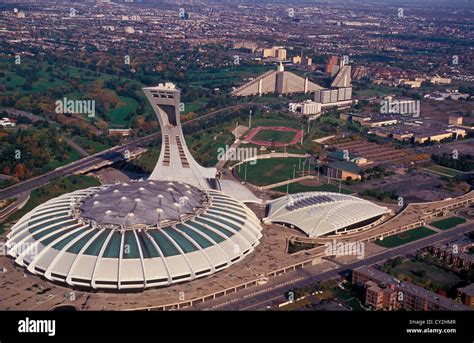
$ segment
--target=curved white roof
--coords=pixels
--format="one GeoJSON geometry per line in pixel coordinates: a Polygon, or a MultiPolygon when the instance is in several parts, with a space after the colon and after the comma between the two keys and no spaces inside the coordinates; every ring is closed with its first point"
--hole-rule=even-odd
{"type": "Polygon", "coordinates": [[[385,207],[382,207],[360,198],[348,195],[328,192],[303,192],[282,197],[270,202],[267,216],[263,221],[267,223],[284,223],[296,226],[303,231],[310,237],[316,237],[321,236],[384,214],[391,211],[385,207]]]}
{"type": "Polygon", "coordinates": [[[208,275],[232,265],[252,252],[262,236],[259,221],[251,210],[242,203],[219,191],[211,190],[202,191],[181,182],[172,183],[161,181],[137,181],[123,184],[94,187],[69,193],[50,200],[30,211],[13,227],[7,238],[8,254],[15,258],[15,262],[26,268],[32,273],[41,275],[50,280],[97,289],[141,289],[191,280],[208,275]]]}

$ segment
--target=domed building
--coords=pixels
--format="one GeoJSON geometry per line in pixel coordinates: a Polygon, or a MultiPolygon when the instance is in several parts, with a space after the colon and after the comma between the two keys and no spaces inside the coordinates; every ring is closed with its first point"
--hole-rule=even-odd
{"type": "Polygon", "coordinates": [[[277,199],[267,204],[265,223],[274,223],[287,225],[298,228],[311,238],[328,235],[335,235],[349,232],[353,230],[358,230],[373,225],[382,219],[382,217],[391,212],[388,208],[377,205],[364,199],[348,195],[328,192],[305,192],[285,196],[277,199]]]}
{"type": "Polygon", "coordinates": [[[168,285],[191,280],[217,272],[237,262],[253,251],[262,235],[259,222],[254,213],[241,202],[217,190],[201,190],[185,183],[150,180],[94,187],[69,193],[53,199],[37,207],[22,218],[12,229],[8,236],[7,246],[9,255],[15,258],[16,263],[27,268],[31,273],[43,276],[48,280],[62,282],[68,285],[114,290],[137,289],[168,285]]]}

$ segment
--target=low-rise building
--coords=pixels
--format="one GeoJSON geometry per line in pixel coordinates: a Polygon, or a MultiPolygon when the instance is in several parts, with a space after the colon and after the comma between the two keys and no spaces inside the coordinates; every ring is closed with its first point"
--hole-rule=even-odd
{"type": "Polygon", "coordinates": [[[459,288],[458,289],[458,294],[463,302],[463,304],[467,306],[474,307],[474,283],[465,287],[459,288]]]}
{"type": "Polygon", "coordinates": [[[474,246],[474,242],[463,238],[454,242],[452,242],[448,245],[438,244],[426,247],[425,250],[435,256],[447,265],[458,268],[468,270],[474,267],[474,255],[469,253],[468,254],[468,249],[473,246],[474,246]]]}
{"type": "Polygon", "coordinates": [[[325,157],[326,161],[331,162],[346,161],[354,163],[359,166],[364,165],[368,163],[367,159],[363,157],[359,157],[355,156],[349,152],[339,151],[341,150],[337,150],[335,151],[328,151],[325,157]]]}
{"type": "Polygon", "coordinates": [[[452,80],[450,79],[452,78],[445,78],[437,76],[430,78],[430,82],[434,84],[450,84],[452,80]]]}
{"type": "Polygon", "coordinates": [[[384,284],[380,284],[380,285],[373,281],[367,281],[365,284],[366,289],[365,298],[365,304],[369,306],[375,310],[383,310],[381,309],[390,310],[396,310],[400,308],[400,304],[397,300],[397,294],[396,290],[392,287],[388,287],[384,284]]]}
{"type": "MultiPolygon", "coordinates": [[[[405,122],[401,124],[393,124],[388,127],[387,125],[371,126],[375,129],[370,132],[380,137],[390,137],[396,140],[402,141],[406,141],[410,140],[414,143],[423,144],[431,141],[435,142],[439,142],[445,139],[456,139],[465,138],[467,135],[467,131],[463,129],[455,127],[449,127],[440,123],[427,123],[423,121],[416,121],[412,122],[405,122]]],[[[365,121],[364,125],[370,125],[370,121],[365,121]]]]}
{"type": "Polygon", "coordinates": [[[109,129],[109,135],[116,135],[120,136],[127,137],[130,135],[130,129],[109,129]]]}
{"type": "Polygon", "coordinates": [[[333,162],[323,165],[323,174],[333,179],[341,180],[354,179],[352,180],[361,179],[360,173],[361,169],[356,163],[347,161],[336,161],[338,162],[333,162]]]}
{"type": "Polygon", "coordinates": [[[463,118],[462,116],[454,115],[450,115],[448,121],[449,124],[452,125],[462,125],[463,123],[463,118]]]}
{"type": "Polygon", "coordinates": [[[381,127],[383,126],[394,125],[399,123],[398,119],[391,115],[386,115],[362,113],[357,113],[355,114],[341,114],[340,119],[345,121],[356,122],[363,126],[371,128],[381,127]]]}
{"type": "Polygon", "coordinates": [[[292,112],[297,112],[308,115],[313,114],[317,114],[321,112],[321,105],[320,103],[309,100],[298,103],[290,103],[289,106],[289,111],[292,112]]]}
{"type": "Polygon", "coordinates": [[[365,300],[366,305],[370,306],[375,310],[393,310],[399,308],[410,311],[463,311],[472,310],[470,307],[460,304],[449,298],[442,296],[410,283],[399,280],[388,274],[369,266],[364,266],[353,270],[352,279],[352,284],[365,288],[366,293],[365,300]]]}

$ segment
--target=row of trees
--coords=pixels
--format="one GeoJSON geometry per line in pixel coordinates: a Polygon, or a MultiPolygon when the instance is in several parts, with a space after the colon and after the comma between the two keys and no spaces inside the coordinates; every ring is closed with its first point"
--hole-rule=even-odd
{"type": "Polygon", "coordinates": [[[456,159],[450,154],[444,153],[441,155],[432,155],[432,159],[435,163],[446,167],[463,171],[474,171],[474,157],[469,154],[465,155],[458,155],[456,159]]]}

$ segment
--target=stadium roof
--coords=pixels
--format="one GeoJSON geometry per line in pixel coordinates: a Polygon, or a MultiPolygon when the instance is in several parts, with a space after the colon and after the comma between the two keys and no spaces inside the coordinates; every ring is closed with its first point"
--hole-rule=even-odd
{"type": "Polygon", "coordinates": [[[254,249],[262,235],[259,221],[253,212],[242,203],[219,191],[211,190],[202,191],[181,182],[149,181],[135,181],[129,183],[95,187],[77,191],[52,199],[30,211],[13,227],[7,238],[8,254],[15,258],[15,262],[25,267],[32,273],[41,275],[50,280],[83,287],[115,289],[140,289],[186,281],[211,274],[225,268],[242,259],[254,249]]]}
{"type": "Polygon", "coordinates": [[[328,234],[366,221],[390,212],[386,207],[382,207],[363,199],[348,195],[326,192],[305,192],[285,196],[272,201],[268,205],[268,216],[264,218],[264,222],[269,223],[283,223],[292,225],[298,228],[304,232],[310,237],[316,237],[328,234]]]}

